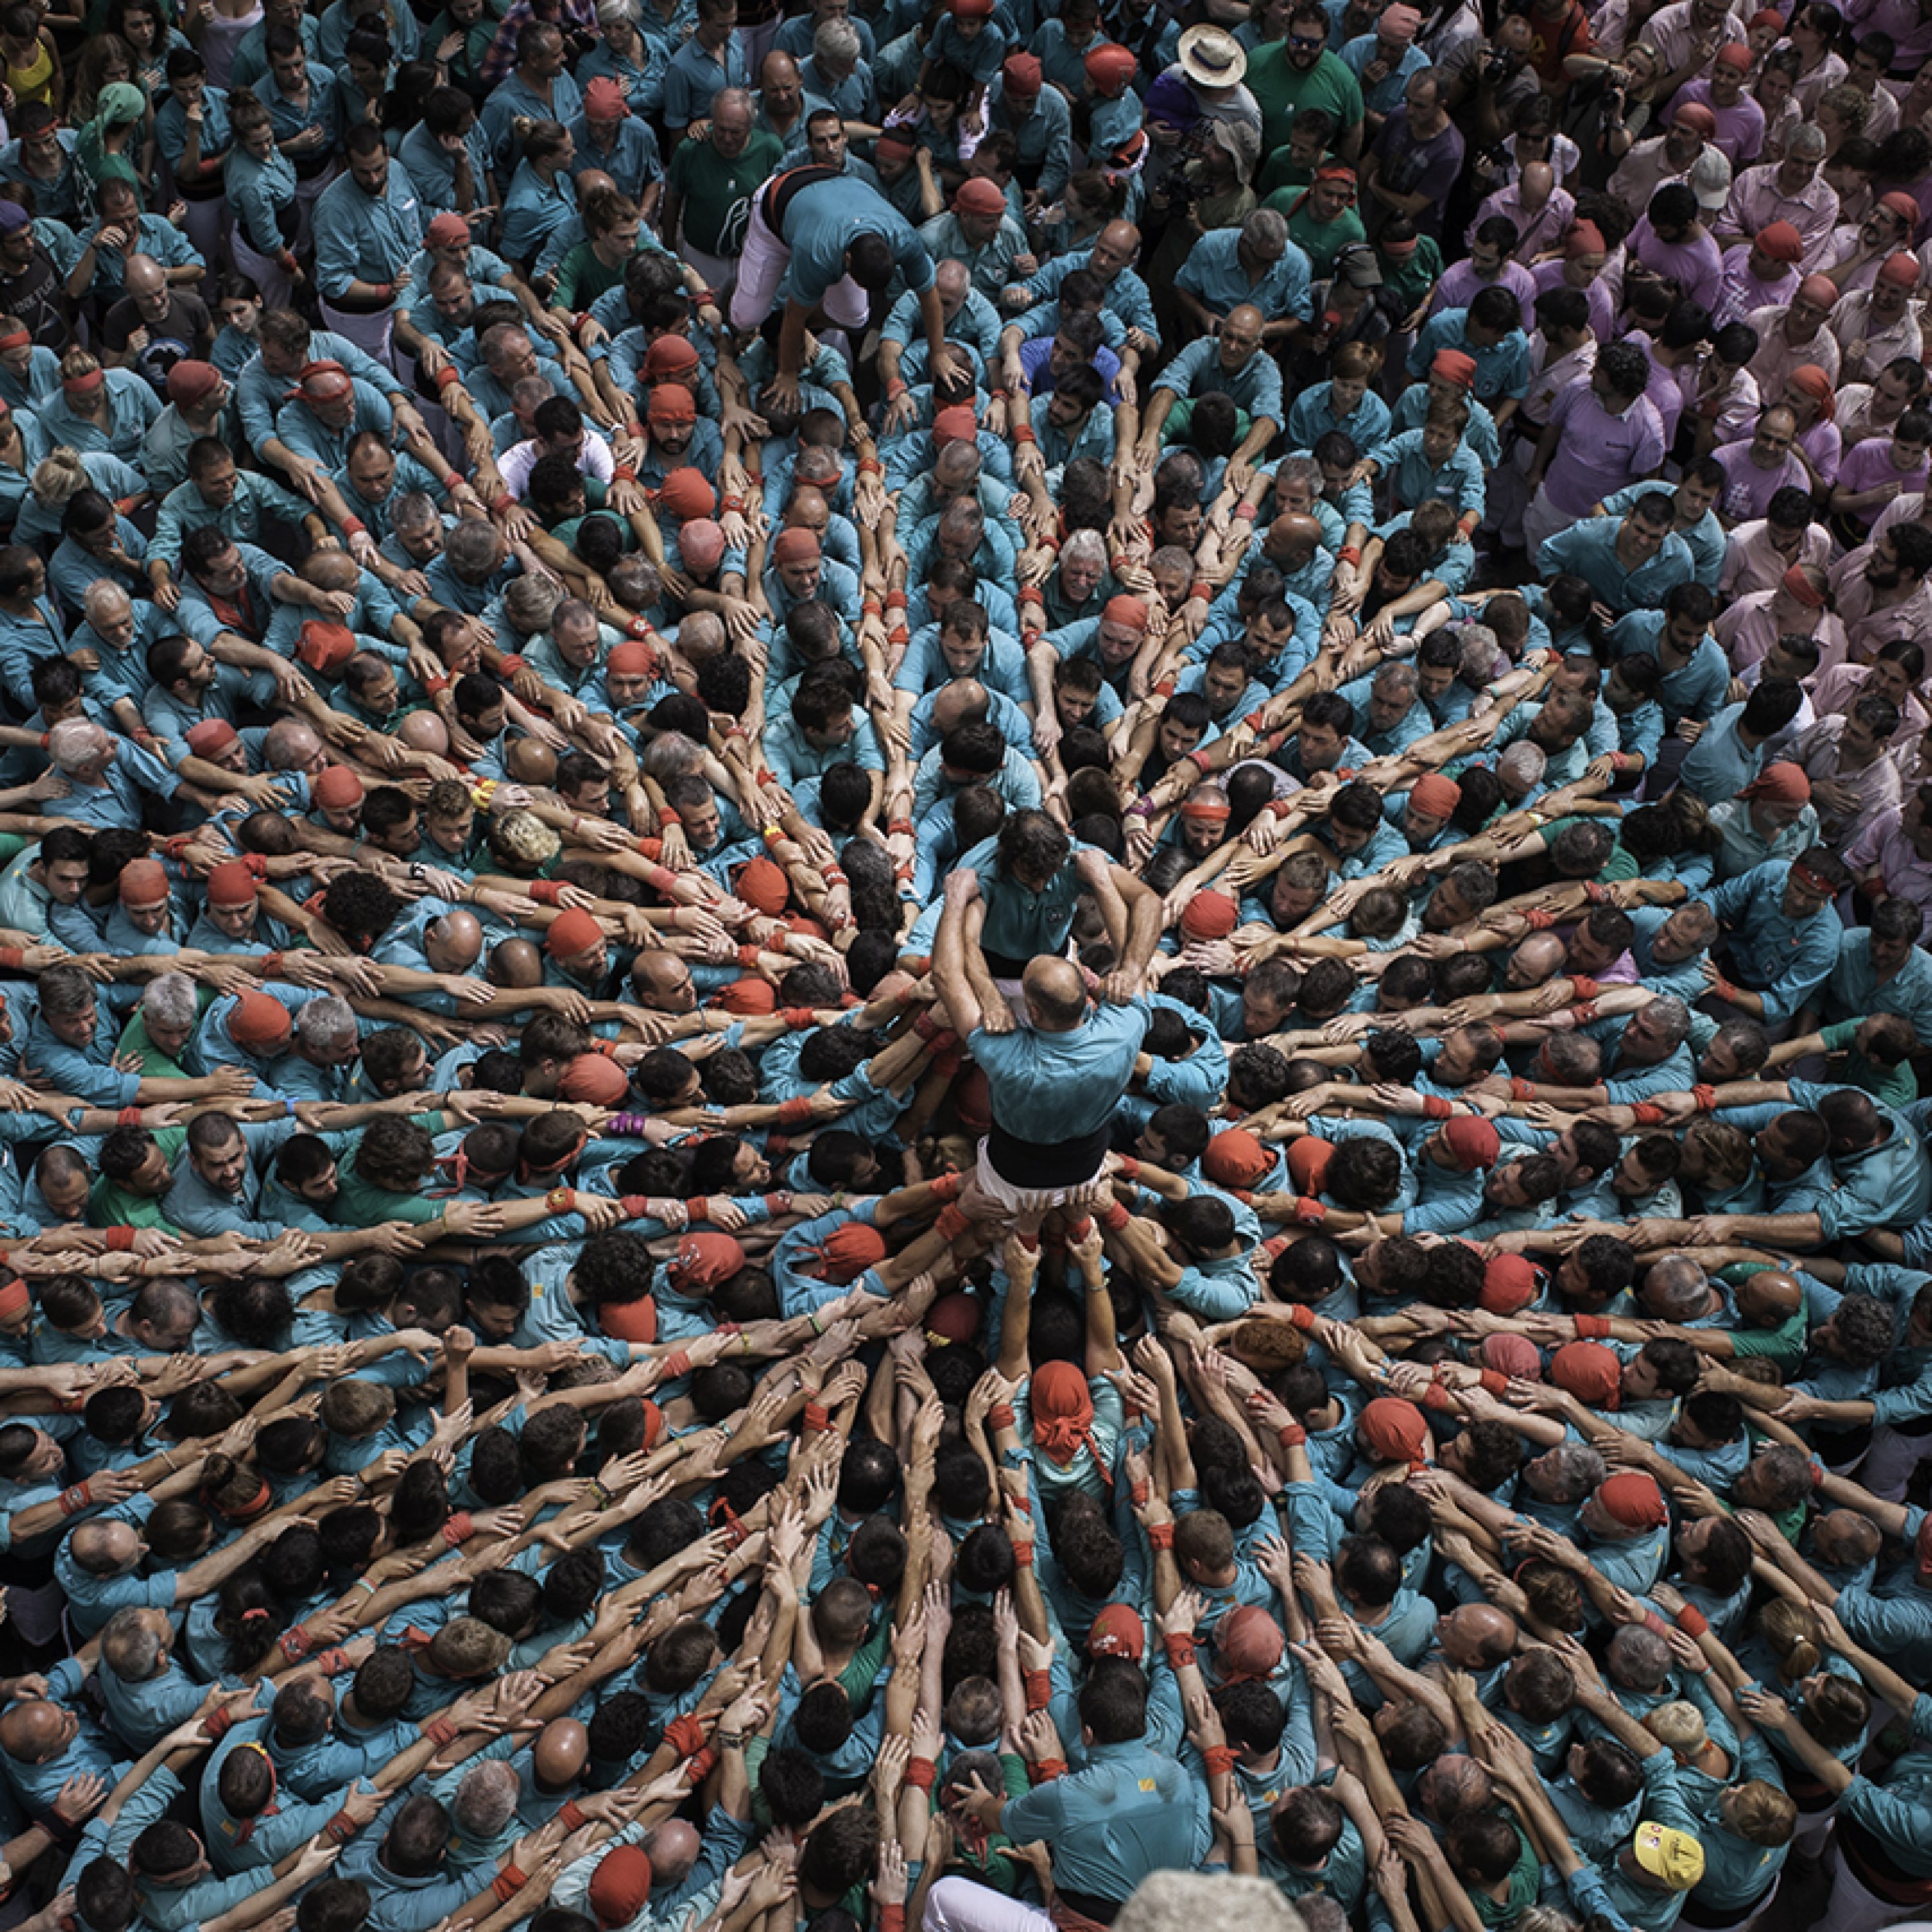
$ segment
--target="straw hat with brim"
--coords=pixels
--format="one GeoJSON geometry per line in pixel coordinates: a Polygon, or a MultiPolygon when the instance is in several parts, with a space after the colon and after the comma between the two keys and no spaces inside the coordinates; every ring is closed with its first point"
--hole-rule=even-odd
{"type": "Polygon", "coordinates": [[[1246,71],[1246,53],[1232,34],[1217,26],[1201,24],[1187,29],[1180,38],[1178,56],[1179,66],[1190,79],[1202,86],[1212,88],[1232,87],[1241,83],[1246,71]]]}

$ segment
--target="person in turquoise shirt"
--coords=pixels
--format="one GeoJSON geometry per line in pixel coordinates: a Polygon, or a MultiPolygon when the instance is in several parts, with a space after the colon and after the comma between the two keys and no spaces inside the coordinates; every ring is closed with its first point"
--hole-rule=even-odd
{"type": "Polygon", "coordinates": [[[1274,211],[1257,209],[1237,229],[1216,230],[1200,237],[1190,251],[1174,284],[1184,306],[1204,328],[1209,328],[1239,304],[1250,303],[1262,310],[1271,338],[1287,333],[1292,322],[1312,320],[1312,268],[1306,254],[1288,237],[1286,220],[1274,211]]]}
{"type": "Polygon", "coordinates": [[[1595,519],[1573,525],[1546,541],[1540,554],[1545,580],[1562,573],[1582,577],[1601,602],[1618,615],[1634,609],[1657,607],[1672,586],[1694,576],[1690,549],[1672,528],[1671,498],[1664,489],[1650,489],[1620,518],[1595,519]]]}
{"type": "Polygon", "coordinates": [[[1842,862],[1822,848],[1814,848],[1795,860],[1771,862],[1717,886],[1710,898],[1723,935],[1717,952],[1724,972],[1714,968],[1712,975],[1716,994],[1771,1028],[1784,1030],[1826,978],[1836,960],[1844,926],[1831,901],[1849,882],[1842,862]]]}
{"type": "Polygon", "coordinates": [[[1531,356],[1516,296],[1507,289],[1492,288],[1480,291],[1466,309],[1448,309],[1430,318],[1418,334],[1406,364],[1412,378],[1425,377],[1438,352],[1445,348],[1459,350],[1473,358],[1476,364],[1474,394],[1492,407],[1500,424],[1528,392],[1531,356]]]}
{"type": "Polygon", "coordinates": [[[345,142],[349,169],[316,200],[314,212],[316,286],[325,301],[347,313],[370,314],[386,308],[394,298],[395,279],[421,250],[427,216],[405,168],[391,160],[380,132],[366,123],[352,129],[345,142]]]}
{"type": "MultiPolygon", "coordinates": [[[[1727,549],[1726,536],[1714,511],[1724,485],[1724,473],[1712,458],[1706,457],[1691,464],[1672,493],[1674,510],[1674,530],[1690,549],[1696,580],[1708,590],[1718,590],[1727,549]]],[[[1642,496],[1661,486],[1648,480],[1632,484],[1605,499],[1601,507],[1611,517],[1622,517],[1642,496]]]]}
{"type": "Polygon", "coordinates": [[[1804,693],[1795,681],[1768,679],[1760,682],[1742,703],[1726,706],[1706,723],[1678,768],[1678,782],[1688,792],[1712,805],[1738,796],[1758,778],[1769,760],[1771,748],[1803,708],[1804,693]]]}
{"type": "MultiPolygon", "coordinates": [[[[1063,1902],[1076,1911],[1110,1922],[1120,1904],[1154,1871],[1197,1870],[1207,1856],[1212,1837],[1206,1786],[1174,1758],[1157,1752],[1146,1742],[1147,1696],[1138,1682],[1118,1672],[1090,1677],[1078,1700],[1088,1761],[1081,1768],[1042,1784],[1018,1799],[979,1790],[964,1796],[962,1806],[989,1831],[1003,1833],[1018,1844],[1042,1840],[1051,1854],[1054,1884],[1063,1902]]],[[[930,1908],[943,1918],[946,1887],[973,1887],[970,1880],[944,1878],[934,1888],[930,1908]]]]}

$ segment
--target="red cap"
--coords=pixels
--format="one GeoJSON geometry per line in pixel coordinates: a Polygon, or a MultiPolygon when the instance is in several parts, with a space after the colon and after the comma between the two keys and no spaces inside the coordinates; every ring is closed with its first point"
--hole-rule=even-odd
{"type": "Polygon", "coordinates": [[[1264,1608],[1244,1604],[1225,1612],[1214,1626],[1214,1640],[1216,1658],[1226,1679],[1266,1679],[1280,1664],[1286,1645],[1281,1627],[1264,1608]]]}
{"type": "Polygon", "coordinates": [[[1043,85],[1043,68],[1039,58],[1030,53],[1017,53],[1008,57],[1002,66],[1002,76],[1004,88],[1008,94],[1028,97],[1040,94],[1043,85]]]}
{"type": "Polygon", "coordinates": [[[1275,1160],[1260,1138],[1250,1130],[1232,1127],[1214,1135],[1202,1157],[1202,1168],[1208,1179],[1217,1186],[1238,1189],[1251,1188],[1273,1168],[1275,1160]]]}
{"type": "Polygon", "coordinates": [[[658,503],[668,514],[680,524],[692,518],[714,516],[718,506],[716,490],[700,470],[685,465],[667,474],[658,494],[658,503]]]}
{"type": "Polygon", "coordinates": [[[1004,215],[1008,207],[1006,196],[995,182],[986,176],[975,176],[966,180],[954,195],[953,206],[956,212],[988,217],[1004,215]]]}
{"type": "Polygon", "coordinates": [[[935,447],[943,447],[951,442],[976,442],[979,419],[970,404],[952,404],[936,412],[931,434],[935,447]]]}
{"type": "Polygon", "coordinates": [[[1131,1606],[1118,1603],[1108,1605],[1093,1622],[1087,1641],[1087,1649],[1091,1656],[1122,1658],[1138,1663],[1145,1653],[1145,1627],[1140,1613],[1131,1606]]]}
{"type": "Polygon", "coordinates": [[[1474,358],[1465,352],[1445,347],[1437,351],[1430,362],[1430,373],[1453,381],[1465,388],[1474,389],[1478,368],[1474,358]]]}
{"type": "Polygon", "coordinates": [[[1717,122],[1714,112],[1703,104],[1693,101],[1678,106],[1672,116],[1672,124],[1693,129],[1707,140],[1717,133],[1717,122]]]}
{"type": "Polygon", "coordinates": [[[850,1221],[836,1229],[820,1248],[820,1276],[824,1281],[848,1286],[886,1259],[888,1251],[885,1239],[875,1228],[863,1222],[850,1221]]]}
{"type": "Polygon", "coordinates": [[[592,1913],[604,1932],[625,1924],[643,1912],[649,1900],[652,1879],[647,1854],[637,1845],[620,1845],[604,1854],[591,1878],[586,1897],[592,1913]]]}
{"type": "Polygon", "coordinates": [[[600,121],[615,121],[627,118],[629,110],[623,86],[614,77],[600,75],[590,80],[584,88],[582,98],[586,118],[600,121]]]}
{"type": "Polygon", "coordinates": [[[220,370],[210,363],[188,358],[173,365],[166,378],[166,390],[170,401],[182,407],[197,408],[212,398],[220,387],[224,380],[220,370]]]}
{"type": "Polygon", "coordinates": [[[278,1050],[288,1042],[292,1030],[291,1016],[279,1000],[265,992],[250,991],[239,994],[226,1023],[230,1038],[238,1046],[260,1050],[278,1050]]]}
{"type": "Polygon", "coordinates": [[[654,382],[690,372],[699,367],[700,358],[697,348],[685,337],[673,334],[658,337],[651,343],[646,352],[641,372],[646,380],[654,382]]]}
{"type": "Polygon", "coordinates": [[[206,898],[209,907],[232,908],[254,904],[259,895],[256,882],[245,862],[238,860],[220,862],[210,871],[206,883],[206,898]]]}
{"type": "Polygon", "coordinates": [[[1615,1353],[1600,1342],[1575,1340],[1557,1349],[1549,1364],[1549,1380],[1588,1406],[1615,1409],[1620,1399],[1622,1365],[1615,1353]]]}
{"type": "Polygon", "coordinates": [[[1595,1501],[1611,1520],[1628,1528],[1641,1530],[1661,1527],[1669,1521],[1669,1512],[1663,1495],[1654,1477],[1642,1471],[1622,1471],[1609,1478],[1594,1492],[1595,1501]]]}
{"type": "Polygon", "coordinates": [[[649,645],[638,640],[626,639],[612,647],[606,660],[606,670],[624,676],[647,676],[654,675],[658,668],[656,654],[649,645]]]}
{"type": "Polygon", "coordinates": [[[629,1084],[625,1070],[610,1058],[592,1052],[577,1055],[565,1070],[558,1085],[562,1100],[608,1108],[620,1108],[628,1095],[629,1084]]]}
{"type": "Polygon", "coordinates": [[[1224,938],[1234,930],[1240,920],[1237,902],[1225,893],[1209,890],[1195,894],[1184,911],[1180,922],[1184,934],[1195,940],[1212,940],[1224,938]]]}
{"type": "Polygon", "coordinates": [[[1105,621],[1144,629],[1149,620],[1149,609],[1146,599],[1124,592],[1110,597],[1103,608],[1102,617],[1105,621]]]}
{"type": "Polygon", "coordinates": [[[1493,1257],[1486,1263],[1479,1305],[1487,1312],[1498,1315],[1514,1314],[1534,1302],[1541,1288],[1538,1269],[1523,1256],[1505,1253],[1493,1257]]]}
{"type": "Polygon", "coordinates": [[[1795,264],[1803,258],[1803,242],[1798,231],[1791,222],[1780,220],[1768,224],[1758,232],[1756,240],[1759,250],[1772,260],[1787,264],[1795,264]]]}
{"type": "Polygon", "coordinates": [[[1138,62],[1131,51],[1117,43],[1103,42],[1085,54],[1083,64],[1088,80],[1097,90],[1118,94],[1130,83],[1138,70],[1138,62]]]}
{"type": "Polygon", "coordinates": [[[316,778],[311,790],[315,805],[326,811],[348,811],[360,807],[366,794],[361,778],[352,769],[340,765],[330,765],[316,778]]]}
{"type": "Polygon", "coordinates": [[[356,636],[346,626],[324,620],[308,620],[302,623],[296,656],[304,665],[323,676],[331,675],[340,670],[356,651],[356,636]]]}
{"type": "Polygon", "coordinates": [[[1821,609],[1826,603],[1826,592],[1814,581],[1802,565],[1795,564],[1788,567],[1780,579],[1781,587],[1796,601],[1808,608],[1821,609]]]}
{"type": "Polygon", "coordinates": [[[598,945],[603,939],[602,928],[591,914],[580,908],[572,908],[561,910],[550,926],[545,936],[545,948],[553,958],[568,958],[584,952],[598,945]]]}
{"type": "Polygon", "coordinates": [[[427,226],[424,235],[425,245],[433,250],[452,250],[458,249],[467,250],[471,241],[469,224],[460,214],[447,211],[435,216],[427,226]]]}
{"type": "Polygon", "coordinates": [[[718,1003],[725,1011],[740,1016],[768,1016],[777,1011],[776,993],[770,983],[756,976],[744,976],[728,982],[718,991],[718,1003]]]}
{"type": "Polygon", "coordinates": [[[823,555],[823,548],[816,532],[801,526],[788,526],[779,532],[771,546],[774,560],[780,565],[817,562],[823,555]]]}
{"type": "Polygon", "coordinates": [[[646,410],[647,418],[652,422],[670,425],[694,422],[697,413],[695,400],[689,390],[673,382],[664,382],[652,389],[646,410]]]}
{"type": "Polygon", "coordinates": [[[782,868],[773,861],[761,856],[749,860],[739,873],[734,886],[734,896],[763,916],[776,917],[783,912],[790,896],[790,884],[782,868]]]}
{"type": "Polygon", "coordinates": [[[1464,1114],[1448,1120],[1439,1131],[1459,1170],[1466,1173],[1493,1167],[1499,1156],[1501,1143],[1498,1131],[1487,1118],[1464,1114]]]}
{"type": "Polygon", "coordinates": [[[676,1253],[666,1268],[666,1282],[680,1293],[697,1289],[710,1290],[732,1279],[745,1268],[747,1259],[742,1246],[730,1235],[716,1231],[699,1231],[686,1234],[680,1239],[676,1253]]]}
{"type": "Polygon", "coordinates": [[[206,758],[236,741],[238,734],[232,724],[222,718],[206,718],[190,727],[184,736],[188,751],[196,757],[206,758]]]}
{"type": "Polygon", "coordinates": [[[1366,1405],[1358,1419],[1358,1430],[1364,1446],[1381,1462],[1414,1462],[1426,1459],[1430,1435],[1423,1412],[1414,1402],[1398,1396],[1378,1396],[1366,1405]]]}
{"type": "Polygon", "coordinates": [[[1914,255],[1901,251],[1890,256],[1879,271],[1879,282],[1903,288],[1909,291],[1916,287],[1921,277],[1921,266],[1914,255]]]}

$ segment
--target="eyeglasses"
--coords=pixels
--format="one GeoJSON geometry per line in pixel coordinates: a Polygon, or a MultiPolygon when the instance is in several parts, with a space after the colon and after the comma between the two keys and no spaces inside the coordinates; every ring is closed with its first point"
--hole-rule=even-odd
{"type": "Polygon", "coordinates": [[[1288,44],[1292,47],[1300,49],[1319,49],[1325,44],[1325,36],[1299,36],[1291,34],[1288,37],[1288,44]]]}

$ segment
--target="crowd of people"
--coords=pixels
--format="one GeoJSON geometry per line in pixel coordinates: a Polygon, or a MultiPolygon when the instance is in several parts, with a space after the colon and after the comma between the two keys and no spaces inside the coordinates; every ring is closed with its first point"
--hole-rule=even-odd
{"type": "Polygon", "coordinates": [[[1932,1916],[1932,1060],[1931,20],[1922,0],[1734,11],[1722,0],[3,0],[0,51],[0,1925],[45,1932],[1732,1932],[1802,1924],[1860,1932],[1932,1916]]]}

